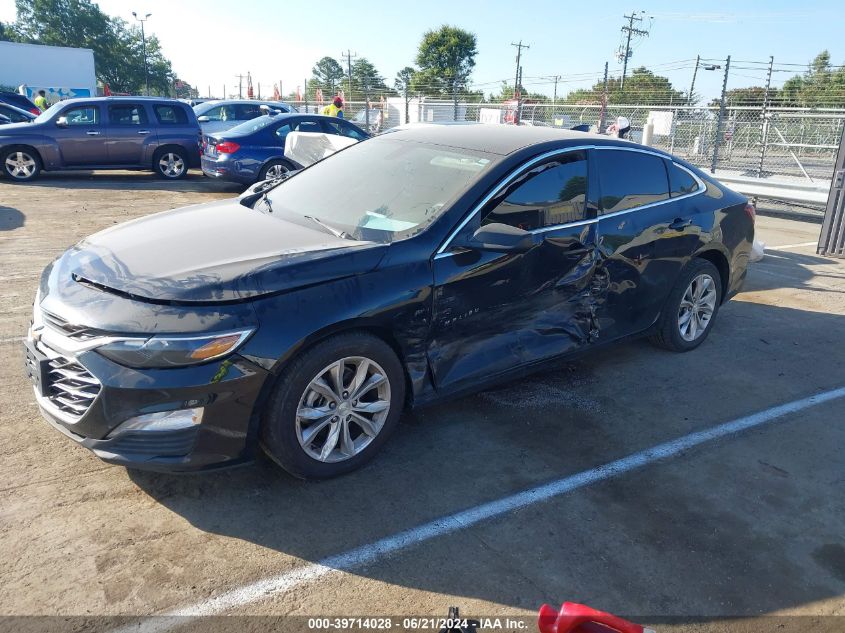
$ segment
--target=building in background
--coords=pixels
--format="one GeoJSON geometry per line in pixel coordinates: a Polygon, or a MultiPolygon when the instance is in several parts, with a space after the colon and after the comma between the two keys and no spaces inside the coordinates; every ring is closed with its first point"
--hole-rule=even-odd
{"type": "Polygon", "coordinates": [[[7,60],[0,63],[0,85],[19,87],[19,92],[32,99],[41,90],[45,90],[49,104],[68,98],[97,96],[97,88],[93,50],[88,49],[5,42],[0,42],[0,60],[7,60]]]}

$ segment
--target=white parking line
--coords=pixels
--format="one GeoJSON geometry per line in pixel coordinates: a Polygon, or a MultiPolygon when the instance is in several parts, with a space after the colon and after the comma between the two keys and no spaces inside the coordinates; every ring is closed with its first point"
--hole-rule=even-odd
{"type": "Polygon", "coordinates": [[[136,621],[116,629],[115,633],[162,633],[185,623],[185,618],[215,615],[282,593],[322,578],[333,573],[350,571],[373,564],[390,555],[413,547],[421,543],[465,529],[479,523],[508,513],[638,469],[658,461],[673,457],[700,445],[756,427],[765,425],[785,416],[826,402],[845,397],[845,386],[775,407],[669,441],[597,467],[438,519],[305,566],[229,590],[219,595],[172,611],[162,616],[136,621]]]}
{"type": "Polygon", "coordinates": [[[766,246],[770,249],[775,250],[781,250],[797,248],[802,247],[813,246],[817,246],[818,242],[814,240],[813,242],[809,242],[793,244],[782,245],[778,245],[766,246]]]}

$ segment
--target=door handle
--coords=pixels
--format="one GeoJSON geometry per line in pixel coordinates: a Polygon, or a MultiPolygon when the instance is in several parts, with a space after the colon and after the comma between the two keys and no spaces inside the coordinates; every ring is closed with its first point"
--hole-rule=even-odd
{"type": "Polygon", "coordinates": [[[150,131],[148,130],[139,130],[138,133],[140,135],[145,135],[150,133],[150,131]]]}
{"type": "Polygon", "coordinates": [[[97,131],[88,131],[86,134],[90,136],[99,136],[101,132],[97,131]]]}
{"type": "Polygon", "coordinates": [[[670,229],[680,231],[688,227],[692,224],[692,219],[687,219],[685,220],[681,218],[676,218],[669,226],[670,229]]]}

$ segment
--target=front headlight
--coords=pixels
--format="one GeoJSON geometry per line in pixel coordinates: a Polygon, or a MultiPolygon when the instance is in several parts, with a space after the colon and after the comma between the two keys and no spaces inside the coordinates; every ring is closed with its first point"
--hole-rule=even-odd
{"type": "Polygon", "coordinates": [[[195,336],[154,336],[150,338],[130,338],[109,342],[95,349],[98,353],[124,366],[135,368],[162,368],[179,367],[204,363],[230,354],[240,347],[255,330],[250,329],[195,336]]]}

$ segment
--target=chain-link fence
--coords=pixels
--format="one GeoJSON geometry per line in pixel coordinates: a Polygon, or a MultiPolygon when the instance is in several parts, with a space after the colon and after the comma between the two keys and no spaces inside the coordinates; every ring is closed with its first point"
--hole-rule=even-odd
{"type": "MultiPolygon", "coordinates": [[[[720,107],[608,105],[604,118],[609,124],[622,115],[631,122],[633,140],[640,141],[647,121],[653,125],[651,145],[679,156],[703,168],[735,172],[739,175],[754,177],[783,176],[815,181],[830,180],[845,119],[845,110],[831,110],[763,107],[727,107],[720,119],[720,107]]],[[[440,101],[415,97],[408,102],[407,120],[411,123],[461,121],[512,124],[516,119],[516,104],[510,103],[499,104],[440,101]]],[[[539,104],[522,104],[520,120],[523,125],[537,125],[570,128],[577,125],[597,126],[601,116],[601,105],[539,104]]],[[[384,102],[371,102],[369,117],[371,130],[377,133],[406,122],[405,99],[392,97],[384,102]]],[[[364,102],[349,102],[344,107],[346,118],[365,127],[364,102]]],[[[308,111],[318,111],[319,105],[308,104],[308,111]]],[[[306,108],[306,103],[296,103],[303,112],[306,108]]]]}

